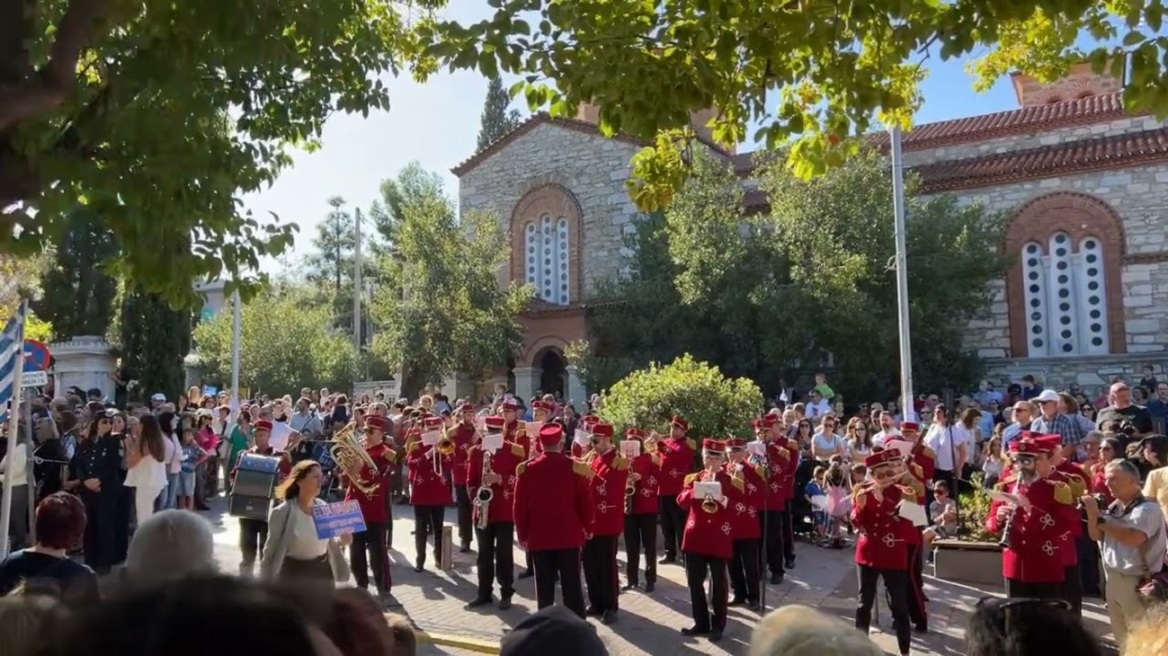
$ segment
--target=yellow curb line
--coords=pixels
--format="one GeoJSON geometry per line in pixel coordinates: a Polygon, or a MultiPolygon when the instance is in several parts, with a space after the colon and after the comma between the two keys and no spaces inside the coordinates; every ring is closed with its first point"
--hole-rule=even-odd
{"type": "Polygon", "coordinates": [[[486,654],[500,654],[500,647],[498,641],[494,642],[446,634],[437,634],[418,631],[416,637],[420,643],[427,643],[461,649],[486,654]]]}

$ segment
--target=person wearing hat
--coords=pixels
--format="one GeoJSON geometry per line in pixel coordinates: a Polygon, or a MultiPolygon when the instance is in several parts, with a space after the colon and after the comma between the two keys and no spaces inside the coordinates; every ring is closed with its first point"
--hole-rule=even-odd
{"type": "MultiPolygon", "coordinates": [[[[634,491],[630,511],[625,516],[624,537],[626,552],[626,589],[638,588],[641,551],[645,553],[645,593],[653,593],[657,577],[657,518],[659,510],[659,487],[658,480],[659,470],[651,455],[642,447],[640,454],[630,460],[629,477],[634,491]]],[[[646,433],[638,428],[629,428],[626,432],[626,439],[644,442],[646,433]]]]}
{"type": "Polygon", "coordinates": [[[743,481],[735,481],[725,470],[726,446],[717,440],[705,439],[702,446],[703,470],[684,476],[682,489],[677,498],[678,505],[688,516],[683,522],[682,549],[684,554],[687,585],[690,593],[694,625],[680,631],[685,636],[708,635],[712,643],[721,640],[727,621],[729,594],[727,574],[728,563],[733,556],[732,516],[728,507],[733,496],[736,500],[744,489],[743,481]],[[719,483],[721,499],[699,496],[695,483],[719,483]],[[712,591],[708,601],[705,588],[707,576],[711,577],[712,591]]]}
{"type": "Polygon", "coordinates": [[[582,554],[583,567],[589,603],[585,614],[600,617],[603,624],[616,622],[618,610],[617,539],[624,530],[624,500],[629,470],[629,461],[621,455],[613,442],[614,428],[612,424],[601,421],[593,426],[593,452],[586,462],[594,474],[588,478],[595,508],[593,526],[586,538],[582,554]]]}
{"type": "Polygon", "coordinates": [[[470,552],[473,533],[473,517],[472,496],[468,490],[469,468],[469,450],[478,437],[475,425],[477,413],[475,406],[470,403],[463,403],[457,409],[458,422],[447,431],[447,436],[455,445],[451,475],[454,486],[458,520],[459,552],[464,553],[470,552]]]}
{"type": "Polygon", "coordinates": [[[585,537],[593,528],[594,506],[588,479],[595,474],[589,466],[569,458],[563,453],[563,428],[553,422],[542,427],[537,437],[543,450],[538,456],[517,466],[514,511],[516,535],[522,547],[532,555],[538,609],[543,609],[554,604],[556,577],[561,581],[563,604],[582,618],[586,615],[580,574],[581,552],[585,537]]]}
{"type": "MultiPolygon", "coordinates": [[[[909,617],[917,633],[928,633],[928,617],[926,599],[923,588],[924,546],[923,527],[908,523],[905,534],[908,553],[909,567],[907,571],[908,592],[907,597],[909,617]]],[[[924,469],[914,462],[911,455],[903,455],[897,452],[898,458],[895,464],[894,474],[902,480],[906,501],[914,503],[924,508],[929,508],[932,480],[925,475],[924,469]],[[910,499],[909,493],[910,489],[912,494],[910,499]]]]}
{"type": "Polygon", "coordinates": [[[524,448],[527,457],[533,457],[535,448],[530,443],[530,436],[526,435],[525,424],[518,416],[523,407],[515,398],[506,398],[499,407],[505,422],[504,440],[510,442],[518,444],[524,448]]]}
{"type": "Polygon", "coordinates": [[[1032,424],[1030,429],[1032,433],[1039,433],[1045,436],[1058,435],[1062,438],[1061,448],[1066,456],[1070,457],[1074,455],[1085,434],[1083,428],[1075,418],[1063,413],[1061,406],[1062,399],[1057,391],[1048,389],[1042,391],[1034,400],[1040,410],[1040,414],[1032,424]]]}
{"type": "Polygon", "coordinates": [[[859,573],[860,589],[860,602],[855,613],[855,626],[867,636],[869,630],[878,581],[882,578],[890,598],[890,607],[900,655],[908,655],[911,644],[911,630],[907,598],[910,588],[908,577],[909,560],[906,533],[914,529],[910,522],[900,517],[898,506],[902,499],[914,500],[916,496],[912,488],[897,483],[904,479],[899,452],[895,450],[884,450],[867,456],[864,463],[872,479],[855,487],[852,523],[859,530],[855,559],[859,573]]]}
{"type": "MultiPolygon", "coordinates": [[[[591,452],[592,448],[591,440],[586,444],[576,441],[573,436],[567,436],[572,439],[571,444],[571,457],[578,459],[583,459],[591,452]]],[[[600,420],[599,416],[595,415],[586,415],[579,423],[579,428],[591,438],[593,428],[600,420]]]]}
{"type": "MultiPolygon", "coordinates": [[[[514,533],[514,509],[516,470],[525,456],[524,448],[506,441],[495,451],[485,451],[481,440],[469,448],[468,493],[475,500],[473,517],[477,536],[478,552],[476,561],[478,580],[477,595],[466,607],[475,608],[492,603],[493,579],[498,581],[500,592],[499,609],[506,610],[510,608],[513,594],[514,560],[513,555],[514,533]],[[483,488],[490,490],[491,499],[486,507],[485,523],[483,517],[484,507],[477,501],[483,488]]],[[[504,433],[505,421],[501,416],[489,416],[484,419],[486,434],[504,433]]]]}
{"type": "Polygon", "coordinates": [[[415,427],[407,438],[407,459],[410,487],[410,501],[413,507],[415,523],[414,533],[416,554],[415,571],[420,572],[424,569],[426,558],[426,540],[428,533],[433,533],[433,553],[435,562],[441,567],[442,531],[446,506],[452,501],[451,492],[443,473],[453,465],[453,456],[439,453],[436,438],[431,445],[426,443],[425,434],[442,436],[444,419],[439,416],[425,416],[420,427],[415,427]]]}
{"type": "MultiPolygon", "coordinates": [[[[920,436],[919,424],[912,422],[904,422],[901,427],[901,439],[913,444],[910,454],[912,462],[921,468],[926,480],[936,480],[936,452],[924,443],[920,436]]],[[[949,490],[955,490],[951,486],[949,490]]]]}
{"type": "Polygon", "coordinates": [[[756,435],[766,444],[763,472],[766,484],[762,492],[760,520],[762,542],[760,546],[765,563],[770,573],[770,584],[782,584],[786,569],[794,568],[795,556],[792,504],[795,498],[795,484],[800,452],[798,441],[787,438],[787,430],[781,416],[775,413],[770,413],[755,422],[756,435]]]}
{"type": "Polygon", "coordinates": [[[725,468],[732,478],[743,483],[743,491],[728,508],[731,512],[732,522],[733,556],[728,565],[730,584],[734,596],[729,605],[745,605],[754,610],[760,610],[760,542],[762,525],[759,517],[763,494],[766,484],[762,477],[767,472],[762,465],[753,465],[748,461],[747,440],[740,438],[731,438],[726,441],[728,452],[728,461],[725,468]]]}
{"type": "MultiPolygon", "coordinates": [[[[242,559],[239,568],[240,574],[249,576],[253,573],[257,557],[262,552],[268,536],[268,524],[266,520],[245,518],[240,517],[240,548],[242,559]]],[[[292,462],[287,452],[274,449],[270,444],[271,432],[274,424],[268,419],[260,419],[253,424],[253,435],[254,445],[243,453],[280,458],[276,481],[277,485],[291,472],[292,462]]],[[[239,467],[238,460],[232,472],[233,486],[239,467]]]]}
{"type": "Polygon", "coordinates": [[[361,509],[366,529],[353,534],[348,546],[352,573],[358,588],[367,589],[369,584],[369,570],[372,570],[375,587],[383,603],[388,601],[392,581],[387,543],[392,524],[389,497],[390,491],[389,476],[397,456],[385,439],[390,424],[384,416],[368,415],[364,422],[365,437],[362,444],[372,463],[358,463],[353,471],[341,470],[342,485],[346,488],[345,501],[357,501],[361,509]],[[361,489],[373,490],[368,493],[361,489]]]}
{"type": "Polygon", "coordinates": [[[1061,552],[1063,534],[1071,529],[1068,524],[1069,510],[1075,502],[1070,486],[1049,476],[1054,470],[1049,457],[1051,445],[1040,440],[1039,436],[1026,432],[1011,444],[1010,451],[1014,469],[1003,476],[994,489],[1021,499],[1021,505],[994,498],[986,519],[986,527],[989,532],[1000,535],[1003,548],[1003,572],[1007,597],[1061,599],[1065,573],[1061,552]]]}
{"type": "Polygon", "coordinates": [[[670,423],[670,436],[657,442],[655,461],[660,469],[659,484],[659,504],[665,554],[660,562],[664,564],[677,562],[685,524],[685,512],[680,508],[677,499],[683,488],[686,476],[692,472],[698,447],[697,443],[686,436],[689,426],[687,421],[680,416],[674,416],[670,423]]]}
{"type": "MultiPolygon", "coordinates": [[[[1081,616],[1082,611],[1083,588],[1080,567],[1078,541],[1084,533],[1084,527],[1077,503],[1066,507],[1066,522],[1068,530],[1060,536],[1062,541],[1060,548],[1064,570],[1063,598],[1071,605],[1072,611],[1081,616]]],[[[1038,440],[1042,442],[1049,455],[1052,470],[1048,477],[1055,481],[1061,481],[1070,487],[1073,499],[1078,500],[1087,493],[1086,473],[1079,465],[1068,460],[1065,456],[1064,439],[1060,434],[1039,435],[1038,440]]]]}

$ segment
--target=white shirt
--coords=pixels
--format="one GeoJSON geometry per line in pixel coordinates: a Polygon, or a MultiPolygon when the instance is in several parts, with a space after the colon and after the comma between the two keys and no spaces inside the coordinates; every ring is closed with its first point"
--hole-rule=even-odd
{"type": "Polygon", "coordinates": [[[182,462],[182,449],[178,436],[173,434],[165,438],[167,443],[165,460],[167,464],[167,470],[169,474],[177,474],[181,472],[182,462]]]}
{"type": "Polygon", "coordinates": [[[167,485],[167,468],[165,464],[154,458],[152,454],[146,452],[133,467],[128,470],[124,484],[127,487],[138,487],[148,489],[161,489],[167,485]]]}
{"type": "Polygon", "coordinates": [[[20,443],[15,446],[11,459],[6,454],[0,462],[0,472],[4,472],[0,479],[4,484],[9,482],[8,474],[11,465],[12,472],[11,485],[16,486],[27,485],[28,481],[27,476],[27,447],[25,443],[20,443]]]}
{"type": "Polygon", "coordinates": [[[325,555],[328,549],[328,541],[320,539],[317,534],[315,522],[311,514],[305,513],[294,500],[287,532],[285,537],[286,547],[285,557],[300,560],[312,560],[317,559],[325,555]]]}
{"type": "Polygon", "coordinates": [[[884,448],[886,440],[898,439],[902,437],[902,435],[899,430],[894,428],[887,430],[882,430],[874,435],[872,441],[874,446],[878,446],[884,448]]]}
{"type": "Polygon", "coordinates": [[[811,419],[817,418],[829,413],[832,409],[830,402],[825,399],[822,399],[818,402],[808,402],[805,406],[805,416],[811,419]]]}
{"type": "Polygon", "coordinates": [[[953,472],[955,468],[954,456],[961,446],[966,445],[968,455],[968,445],[972,444],[974,440],[972,433],[961,424],[944,427],[934,423],[929,429],[924,441],[926,445],[936,453],[935,465],[937,470],[953,472]]]}

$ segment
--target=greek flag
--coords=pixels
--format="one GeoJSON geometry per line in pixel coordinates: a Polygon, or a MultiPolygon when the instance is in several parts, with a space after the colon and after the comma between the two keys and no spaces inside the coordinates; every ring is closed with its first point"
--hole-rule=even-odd
{"type": "Polygon", "coordinates": [[[23,354],[23,330],[25,307],[22,303],[17,312],[7,323],[0,334],[0,426],[4,425],[8,418],[9,404],[19,391],[14,389],[16,369],[23,354]]]}

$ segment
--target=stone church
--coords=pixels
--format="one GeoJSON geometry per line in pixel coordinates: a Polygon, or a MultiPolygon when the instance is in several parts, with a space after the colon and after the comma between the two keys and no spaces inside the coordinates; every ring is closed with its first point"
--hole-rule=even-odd
{"type": "MultiPolygon", "coordinates": [[[[920,125],[904,138],[905,165],[921,176],[925,194],[949,193],[1011,215],[1002,249],[1015,259],[1004,280],[996,282],[990,314],[968,325],[965,343],[986,359],[995,380],[1032,374],[1056,386],[1076,381],[1085,386],[1100,386],[1115,374],[1137,375],[1144,364],[1154,364],[1159,372],[1168,361],[1168,128],[1150,116],[1124,112],[1119,79],[1094,75],[1085,64],[1058,83],[1047,86],[1019,73],[1012,78],[1020,108],[998,113],[920,125]]],[[[510,265],[501,278],[533,283],[539,296],[522,318],[527,340],[510,364],[509,380],[520,395],[557,390],[578,403],[585,398],[584,386],[564,353],[568,344],[587,336],[585,306],[599,282],[617,276],[630,254],[624,242],[638,213],[624,189],[632,157],[645,143],[629,137],[603,138],[597,129],[597,108],[583,105],[575,120],[537,114],[452,170],[459,179],[460,209],[487,211],[499,217],[511,238],[510,265]]],[[[726,151],[709,142],[711,148],[732,163],[749,186],[753,167],[751,154],[726,151]]],[[[694,126],[704,126],[709,114],[694,115],[694,126]]]]}

